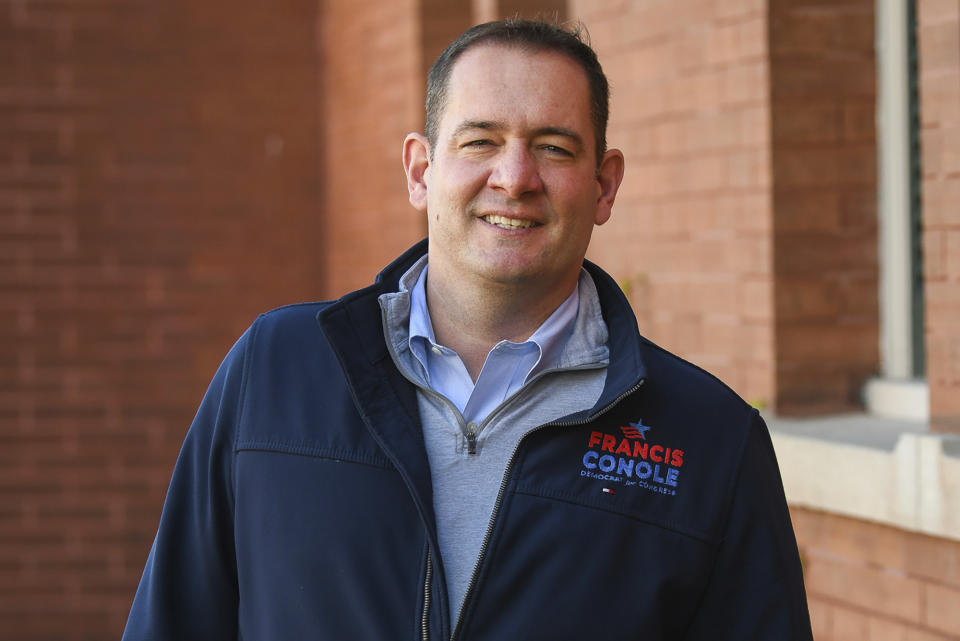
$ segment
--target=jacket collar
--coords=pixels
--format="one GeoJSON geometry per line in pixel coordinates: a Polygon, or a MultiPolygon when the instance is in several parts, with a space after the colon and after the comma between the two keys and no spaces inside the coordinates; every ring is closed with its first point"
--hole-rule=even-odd
{"type": "Polygon", "coordinates": [[[642,358],[643,345],[646,341],[639,333],[636,317],[629,303],[616,283],[607,273],[594,263],[584,260],[584,266],[593,278],[596,286],[604,319],[608,327],[610,358],[604,389],[591,414],[608,405],[624,394],[640,385],[646,377],[646,368],[642,358]]]}
{"type": "MultiPolygon", "coordinates": [[[[602,312],[609,331],[610,362],[604,389],[595,407],[586,414],[589,415],[606,406],[639,384],[646,376],[646,369],[641,356],[644,340],[639,333],[635,315],[619,287],[607,273],[594,263],[584,260],[584,267],[591,275],[596,286],[602,312]]],[[[390,359],[383,333],[380,310],[377,300],[381,294],[399,291],[399,280],[409,268],[427,252],[428,240],[422,239],[383,269],[377,276],[373,285],[346,295],[323,312],[320,316],[342,306],[356,335],[349,340],[353,345],[360,345],[370,364],[377,364],[390,359]]]]}

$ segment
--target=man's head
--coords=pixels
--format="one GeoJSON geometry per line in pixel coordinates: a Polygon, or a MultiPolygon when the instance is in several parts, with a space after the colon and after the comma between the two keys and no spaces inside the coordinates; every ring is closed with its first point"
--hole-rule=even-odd
{"type": "MultiPolygon", "coordinates": [[[[581,60],[553,47],[527,45],[527,41],[498,39],[473,40],[468,48],[460,47],[454,58],[447,49],[446,71],[430,73],[444,76],[442,96],[434,100],[433,141],[423,134],[411,133],[404,140],[403,159],[411,205],[427,214],[430,261],[428,289],[442,283],[449,289],[481,284],[517,293],[523,288],[563,299],[574,287],[594,226],[607,222],[623,173],[623,154],[616,148],[597,153],[596,93],[581,60]]],[[[586,50],[596,65],[594,54],[572,35],[563,36],[586,50]]],[[[559,30],[545,24],[543,28],[555,35],[559,30]]],[[[541,28],[525,23],[524,32],[541,28]]],[[[606,118],[605,89],[602,115],[606,118]]]]}
{"type": "Polygon", "coordinates": [[[512,19],[477,25],[469,29],[449,45],[433,64],[428,75],[427,88],[425,133],[432,146],[436,144],[439,126],[446,105],[450,74],[457,60],[468,50],[478,45],[487,44],[508,45],[531,51],[551,51],[567,56],[581,67],[586,75],[590,91],[590,108],[596,146],[595,151],[598,167],[606,149],[606,130],[609,111],[609,92],[608,83],[595,53],[589,45],[584,42],[580,29],[569,31],[552,24],[535,21],[512,19]]]}

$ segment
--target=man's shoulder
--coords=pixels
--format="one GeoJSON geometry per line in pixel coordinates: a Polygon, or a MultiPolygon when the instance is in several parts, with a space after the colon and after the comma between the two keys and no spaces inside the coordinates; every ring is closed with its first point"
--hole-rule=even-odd
{"type": "Polygon", "coordinates": [[[332,305],[336,301],[313,301],[309,302],[301,302],[284,305],[271,309],[260,314],[254,324],[279,326],[286,327],[292,324],[296,325],[308,321],[315,325],[317,315],[325,309],[332,305]]]}
{"type": "Polygon", "coordinates": [[[753,411],[752,406],[726,383],[717,376],[700,366],[668,350],[641,336],[642,358],[647,371],[648,382],[662,393],[683,400],[688,403],[695,399],[694,404],[698,406],[708,406],[745,414],[753,411]]]}
{"type": "Polygon", "coordinates": [[[262,313],[254,321],[246,333],[246,338],[254,352],[298,351],[298,344],[302,350],[323,340],[322,331],[317,319],[319,314],[332,305],[331,301],[293,303],[278,307],[262,313]]]}

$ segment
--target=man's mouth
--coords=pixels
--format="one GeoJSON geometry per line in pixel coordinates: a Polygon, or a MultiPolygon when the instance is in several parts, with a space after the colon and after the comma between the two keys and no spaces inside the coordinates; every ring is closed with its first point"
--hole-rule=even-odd
{"type": "Polygon", "coordinates": [[[536,226],[540,223],[531,220],[511,218],[498,215],[492,214],[481,217],[483,220],[500,228],[513,230],[518,229],[525,229],[536,226]]]}

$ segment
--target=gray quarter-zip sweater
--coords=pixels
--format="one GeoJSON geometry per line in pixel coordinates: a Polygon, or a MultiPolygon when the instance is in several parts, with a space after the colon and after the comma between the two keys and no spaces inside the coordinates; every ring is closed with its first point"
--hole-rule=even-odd
{"type": "Polygon", "coordinates": [[[416,386],[420,416],[432,479],[439,544],[446,575],[451,616],[458,615],[472,578],[477,560],[495,509],[500,488],[519,441],[529,432],[560,417],[592,407],[599,398],[604,385],[609,358],[607,326],[603,320],[595,285],[587,272],[582,269],[578,285],[580,302],[574,330],[556,361],[539,373],[487,415],[469,436],[473,443],[468,447],[468,428],[463,416],[450,400],[430,388],[424,368],[409,349],[410,292],[426,263],[426,256],[403,275],[398,292],[382,295],[379,299],[389,351],[399,371],[416,386]]]}

